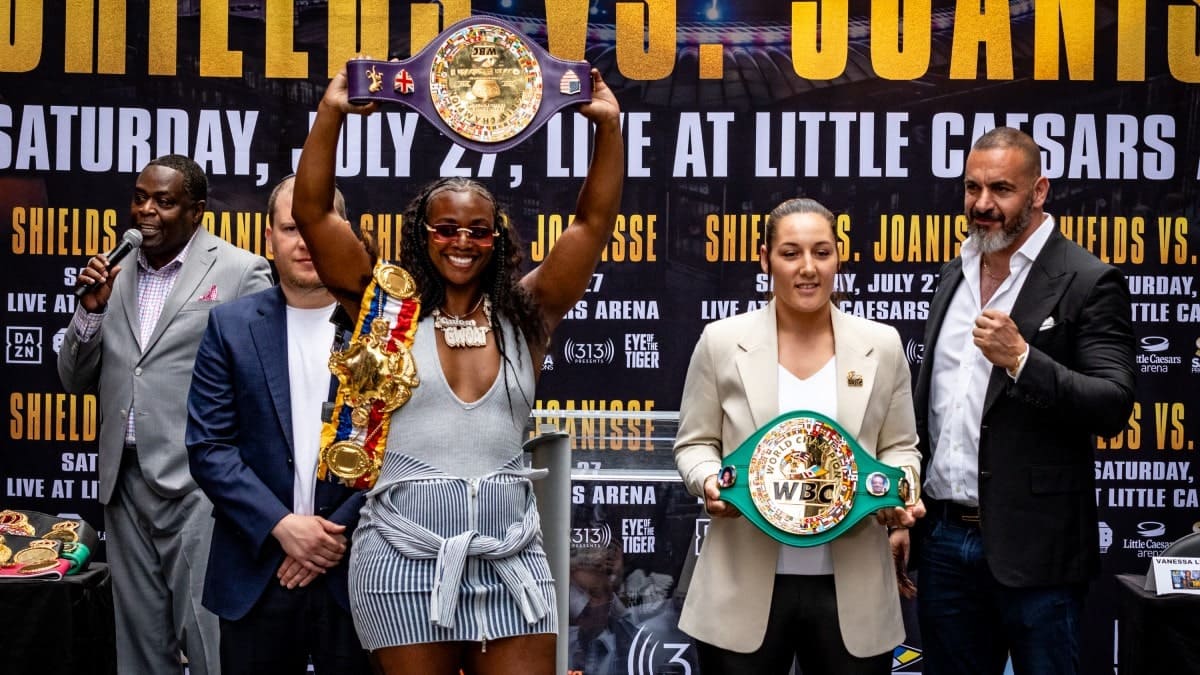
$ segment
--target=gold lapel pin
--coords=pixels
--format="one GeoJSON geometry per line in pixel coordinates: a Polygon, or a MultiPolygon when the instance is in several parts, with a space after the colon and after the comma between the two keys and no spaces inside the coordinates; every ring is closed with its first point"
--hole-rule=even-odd
{"type": "Polygon", "coordinates": [[[863,387],[863,376],[854,371],[849,371],[847,374],[847,384],[851,387],[863,387]]]}

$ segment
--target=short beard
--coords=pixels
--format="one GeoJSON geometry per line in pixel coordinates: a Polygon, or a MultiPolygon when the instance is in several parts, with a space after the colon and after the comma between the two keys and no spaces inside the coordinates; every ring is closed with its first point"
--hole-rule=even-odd
{"type": "Polygon", "coordinates": [[[992,254],[1006,249],[1014,243],[1029,227],[1031,220],[1033,195],[1031,194],[1018,216],[1012,223],[1005,222],[999,232],[993,233],[988,233],[982,228],[974,224],[976,212],[969,213],[969,223],[968,228],[970,240],[974,241],[977,248],[981,254],[992,254]]]}
{"type": "Polygon", "coordinates": [[[297,275],[288,274],[286,278],[281,274],[280,281],[290,287],[299,291],[317,291],[325,288],[324,284],[318,276],[311,279],[303,278],[297,275]]]}

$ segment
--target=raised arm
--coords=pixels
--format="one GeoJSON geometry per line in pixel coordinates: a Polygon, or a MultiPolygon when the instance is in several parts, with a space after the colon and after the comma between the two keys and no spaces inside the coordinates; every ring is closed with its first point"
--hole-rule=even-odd
{"type": "Polygon", "coordinates": [[[358,316],[361,297],[370,281],[373,262],[371,255],[349,226],[334,208],[335,168],[335,155],[342,124],[347,114],[370,114],[377,106],[373,103],[361,106],[352,105],[348,100],[346,75],[344,70],[334,77],[318,107],[317,116],[306,140],[297,166],[293,197],[293,217],[308,248],[321,280],[352,317],[358,316]]]}
{"type": "Polygon", "coordinates": [[[580,107],[580,112],[596,125],[594,150],[587,177],[578,197],[574,217],[541,264],[521,281],[540,305],[547,331],[551,333],[566,313],[582,296],[604,248],[610,241],[620,203],[624,177],[624,162],[619,103],[596,69],[592,69],[593,97],[591,102],[580,107]]]}

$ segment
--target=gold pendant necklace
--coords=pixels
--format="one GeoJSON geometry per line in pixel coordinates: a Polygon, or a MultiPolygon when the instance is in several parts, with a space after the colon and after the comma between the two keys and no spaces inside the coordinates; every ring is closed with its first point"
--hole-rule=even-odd
{"type": "Polygon", "coordinates": [[[491,329],[491,302],[484,294],[473,308],[464,315],[458,316],[443,312],[440,307],[433,311],[434,329],[442,331],[445,342],[450,348],[474,348],[487,346],[487,334],[491,329]],[[479,308],[482,303],[485,320],[485,325],[477,325],[475,320],[470,318],[479,308]]]}

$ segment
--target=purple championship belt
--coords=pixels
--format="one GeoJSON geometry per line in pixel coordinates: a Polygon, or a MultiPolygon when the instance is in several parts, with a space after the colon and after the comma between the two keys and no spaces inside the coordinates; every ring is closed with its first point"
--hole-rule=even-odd
{"type": "Polygon", "coordinates": [[[399,61],[353,59],[347,62],[348,99],[357,105],[369,102],[400,103],[410,107],[459,145],[483,153],[499,153],[524,141],[564,107],[591,101],[591,65],[584,61],[566,61],[553,56],[507,23],[494,18],[474,17],[453,24],[413,57],[399,61]]]}

